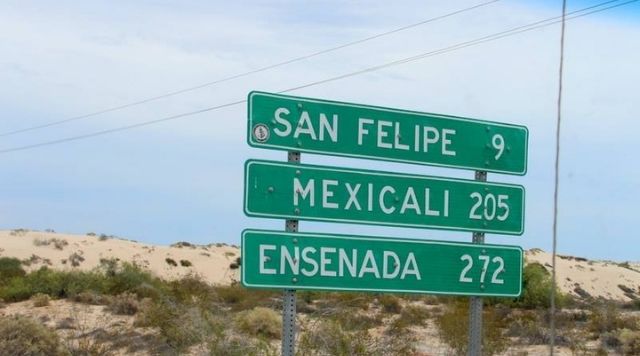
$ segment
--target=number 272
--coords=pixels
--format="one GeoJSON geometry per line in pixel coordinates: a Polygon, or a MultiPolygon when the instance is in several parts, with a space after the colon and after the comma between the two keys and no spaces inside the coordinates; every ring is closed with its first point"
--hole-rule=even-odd
{"type": "MultiPolygon", "coordinates": [[[[481,255],[477,257],[483,264],[480,277],[480,283],[484,283],[487,270],[488,270],[490,260],[493,263],[498,265],[493,274],[491,280],[491,284],[504,284],[504,280],[497,277],[504,271],[504,261],[502,257],[497,256],[492,259],[486,255],[481,255]]],[[[473,266],[473,259],[468,253],[460,257],[461,262],[466,260],[467,264],[462,270],[459,279],[460,282],[467,283],[472,283],[473,281],[472,277],[467,277],[467,273],[470,271],[473,266]]]]}

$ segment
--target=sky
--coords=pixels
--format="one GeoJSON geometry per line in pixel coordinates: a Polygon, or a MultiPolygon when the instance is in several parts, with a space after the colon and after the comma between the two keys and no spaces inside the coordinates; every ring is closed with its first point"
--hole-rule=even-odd
{"type": "MultiPolygon", "coordinates": [[[[0,133],[48,123],[202,84],[346,43],[481,3],[477,1],[418,1],[316,2],[272,1],[222,2],[198,1],[7,1],[0,2],[0,133]]],[[[245,217],[242,209],[243,163],[249,158],[285,161],[285,152],[250,148],[246,142],[246,105],[241,104],[180,119],[77,141],[0,154],[0,229],[25,228],[82,234],[93,231],[155,244],[224,242],[238,244],[244,228],[284,229],[284,221],[245,217]]],[[[637,86],[640,79],[640,2],[567,22],[561,148],[558,241],[558,252],[598,259],[640,260],[636,222],[640,172],[636,154],[640,151],[637,86]]],[[[525,177],[489,173],[488,181],[521,184],[526,188],[526,222],[523,236],[486,235],[486,242],[550,250],[552,238],[554,159],[560,25],[552,26],[365,74],[293,91],[294,95],[461,116],[524,125],[529,129],[529,166],[525,177]]],[[[245,99],[250,90],[275,92],[438,49],[561,14],[561,1],[502,0],[464,13],[274,69],[159,100],[52,127],[0,137],[0,150],[65,138],[174,115],[245,99]]],[[[313,222],[301,222],[300,231],[459,241],[471,241],[471,233],[313,222]]],[[[473,179],[472,171],[303,154],[304,163],[473,179]]],[[[569,11],[592,5],[599,1],[568,1],[569,11]]]]}

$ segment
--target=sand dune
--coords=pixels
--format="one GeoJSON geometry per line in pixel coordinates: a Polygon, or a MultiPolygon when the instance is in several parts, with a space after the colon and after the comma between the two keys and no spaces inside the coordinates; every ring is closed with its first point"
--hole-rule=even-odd
{"type": "MultiPolygon", "coordinates": [[[[0,231],[0,256],[16,257],[25,262],[26,269],[33,270],[45,265],[58,269],[73,269],[90,270],[100,265],[101,259],[116,259],[135,263],[161,277],[170,280],[182,277],[190,273],[199,275],[208,282],[215,284],[228,284],[239,279],[238,270],[230,267],[241,254],[238,247],[221,244],[198,246],[187,243],[178,243],[171,246],[150,245],[112,237],[84,236],[34,231],[14,230],[12,231],[0,231]]],[[[577,257],[559,255],[557,262],[558,285],[563,292],[582,297],[588,296],[623,301],[640,298],[640,265],[632,263],[619,263],[608,261],[591,261],[577,257]]],[[[538,262],[551,272],[551,254],[538,249],[533,249],[526,252],[527,263],[538,262]]]]}
{"type": "Polygon", "coordinates": [[[101,259],[117,259],[135,263],[162,278],[170,280],[180,278],[188,274],[196,274],[212,284],[228,284],[238,279],[238,270],[229,267],[239,256],[239,248],[223,244],[215,244],[203,246],[197,246],[189,244],[177,244],[170,246],[150,245],[111,237],[85,236],[43,232],[14,230],[12,231],[0,231],[0,257],[15,257],[23,261],[27,270],[33,270],[45,265],[58,269],[71,269],[90,270],[99,266],[101,259]]]}
{"type": "MultiPolygon", "coordinates": [[[[640,269],[637,264],[610,262],[612,261],[593,261],[578,257],[558,255],[556,263],[558,285],[563,292],[580,297],[590,296],[596,298],[601,298],[622,301],[628,301],[640,297],[640,269]]],[[[526,259],[528,263],[537,262],[544,266],[548,271],[552,272],[552,255],[539,249],[533,249],[526,252],[526,259]]]]}

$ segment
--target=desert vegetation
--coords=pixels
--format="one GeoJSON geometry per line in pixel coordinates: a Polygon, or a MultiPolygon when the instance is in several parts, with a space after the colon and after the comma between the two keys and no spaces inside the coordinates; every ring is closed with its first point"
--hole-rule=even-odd
{"type": "MultiPolygon", "coordinates": [[[[93,271],[56,271],[45,266],[30,273],[24,271],[21,260],[0,257],[0,298],[5,303],[0,322],[0,349],[22,354],[74,355],[125,354],[135,351],[151,354],[269,355],[278,355],[281,335],[281,291],[248,290],[239,285],[212,286],[195,275],[172,281],[161,280],[133,264],[106,259],[93,271]],[[118,327],[83,330],[82,311],[47,324],[45,319],[5,313],[13,304],[29,303],[28,309],[46,310],[67,302],[75,310],[83,306],[118,319],[118,327]],[[139,340],[135,350],[131,349],[133,339],[139,340]]],[[[467,349],[468,301],[464,298],[366,293],[344,293],[301,291],[298,295],[298,352],[302,355],[418,355],[423,351],[425,334],[441,347],[440,353],[463,354],[467,349]]],[[[640,303],[618,304],[601,300],[574,299],[558,293],[556,344],[576,355],[602,355],[609,354],[636,355],[640,353],[640,303]]],[[[523,347],[539,345],[542,351],[550,339],[548,301],[551,282],[547,270],[531,263],[525,269],[522,297],[515,299],[485,299],[484,318],[484,354],[527,354],[523,347]]]]}

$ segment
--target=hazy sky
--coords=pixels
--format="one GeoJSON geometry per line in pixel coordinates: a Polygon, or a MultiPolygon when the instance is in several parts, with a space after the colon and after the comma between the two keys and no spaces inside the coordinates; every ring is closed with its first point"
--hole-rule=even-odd
{"type": "MultiPolygon", "coordinates": [[[[483,2],[477,1],[221,2],[199,1],[19,1],[0,2],[0,133],[76,116],[219,79],[358,39],[483,2]]],[[[245,141],[246,106],[239,105],[182,119],[103,136],[0,155],[0,228],[31,228],[83,234],[90,231],[111,234],[160,245],[177,241],[238,243],[243,228],[283,229],[284,221],[244,217],[242,210],[243,163],[250,158],[286,160],[286,153],[249,148],[245,141]]],[[[605,259],[640,260],[639,235],[635,226],[640,189],[639,141],[640,25],[640,3],[633,4],[571,21],[567,24],[565,100],[562,137],[559,252],[605,259]]],[[[560,26],[553,26],[386,69],[292,92],[296,95],[463,116],[526,125],[530,132],[528,173],[525,177],[489,174],[489,181],[523,184],[526,189],[526,223],[523,237],[487,234],[487,242],[551,249],[555,117],[560,26]]],[[[277,91],[459,43],[560,14],[561,1],[527,1],[505,0],[456,16],[286,66],[157,101],[62,125],[0,138],[0,150],[112,128],[241,100],[252,90],[277,91]]],[[[302,222],[300,231],[347,233],[445,240],[470,241],[470,233],[302,222]]],[[[474,172],[363,160],[303,155],[303,162],[473,179],[474,172]]],[[[569,1],[570,11],[592,5],[599,1],[569,1]]]]}

